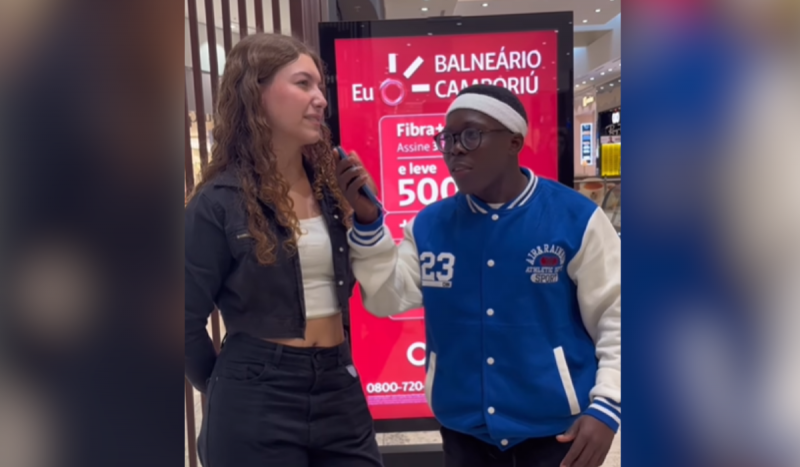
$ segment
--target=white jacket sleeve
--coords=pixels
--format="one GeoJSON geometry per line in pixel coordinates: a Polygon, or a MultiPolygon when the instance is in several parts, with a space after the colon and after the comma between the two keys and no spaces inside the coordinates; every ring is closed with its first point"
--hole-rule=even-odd
{"type": "Polygon", "coordinates": [[[584,326],[595,343],[597,357],[599,362],[595,385],[590,393],[591,404],[586,413],[600,419],[616,431],[620,424],[621,412],[621,247],[620,238],[602,209],[598,208],[588,222],[579,251],[568,265],[568,273],[577,286],[577,297],[584,326]]]}
{"type": "Polygon", "coordinates": [[[370,313],[378,317],[387,317],[422,307],[422,295],[420,287],[420,269],[418,256],[413,234],[413,220],[409,221],[404,230],[404,239],[398,247],[381,217],[371,225],[360,225],[356,223],[348,233],[348,241],[350,245],[352,266],[356,280],[360,283],[363,304],[370,313]]]}

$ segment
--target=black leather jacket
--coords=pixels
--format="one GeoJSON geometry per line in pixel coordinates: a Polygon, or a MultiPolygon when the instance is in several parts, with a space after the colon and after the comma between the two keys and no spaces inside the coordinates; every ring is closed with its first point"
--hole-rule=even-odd
{"type": "MultiPolygon", "coordinates": [[[[276,262],[268,267],[259,265],[254,253],[254,242],[249,233],[240,182],[234,173],[225,172],[204,186],[190,201],[185,210],[185,373],[193,386],[204,393],[216,360],[216,353],[207,331],[208,319],[215,307],[219,308],[228,334],[242,332],[261,338],[303,338],[306,324],[302,277],[297,254],[289,255],[281,244],[276,247],[276,262]]],[[[349,302],[355,282],[350,263],[346,227],[342,224],[343,215],[330,193],[324,193],[321,209],[328,225],[332,245],[335,278],[346,331],[349,331],[349,302]]],[[[280,244],[291,233],[277,225],[273,208],[262,203],[263,210],[280,244]]],[[[306,171],[313,183],[313,169],[306,164],[306,171]]]]}

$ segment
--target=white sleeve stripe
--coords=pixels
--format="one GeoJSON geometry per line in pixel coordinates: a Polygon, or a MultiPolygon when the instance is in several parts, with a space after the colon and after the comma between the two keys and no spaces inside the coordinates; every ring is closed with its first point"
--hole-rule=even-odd
{"type": "Polygon", "coordinates": [[[594,401],[597,402],[601,402],[616,410],[621,413],[621,404],[612,401],[604,397],[596,397],[594,401]]]}
{"type": "Polygon", "coordinates": [[[373,230],[366,230],[360,229],[354,222],[353,227],[353,231],[357,233],[360,236],[365,237],[369,237],[375,235],[376,235],[383,230],[383,225],[380,225],[377,229],[373,230]]]}
{"type": "Polygon", "coordinates": [[[621,421],[619,416],[618,416],[608,409],[598,404],[592,404],[591,406],[590,404],[590,409],[596,410],[606,415],[616,422],[617,424],[621,424],[621,421]]]}
{"type": "Polygon", "coordinates": [[[378,236],[383,231],[379,230],[377,231],[368,235],[357,231],[356,230],[352,230],[352,234],[358,239],[362,240],[367,241],[378,236]]]}
{"type": "Polygon", "coordinates": [[[357,235],[355,231],[351,231],[351,236],[350,234],[351,239],[355,244],[367,247],[372,246],[378,243],[384,236],[384,232],[381,230],[378,235],[372,236],[368,238],[363,238],[357,235]]]}
{"type": "Polygon", "coordinates": [[[593,406],[598,407],[603,407],[618,415],[619,416],[621,416],[621,410],[618,410],[614,407],[597,400],[595,400],[592,404],[593,406]]]}

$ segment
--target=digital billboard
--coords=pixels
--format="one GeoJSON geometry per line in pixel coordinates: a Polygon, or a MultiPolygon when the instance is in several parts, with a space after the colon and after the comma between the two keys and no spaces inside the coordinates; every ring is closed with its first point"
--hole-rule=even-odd
{"type": "MultiPolygon", "coordinates": [[[[397,242],[402,239],[404,225],[427,205],[455,194],[456,187],[439,152],[435,148],[433,136],[444,128],[446,109],[462,88],[477,83],[495,84],[510,89],[520,98],[528,114],[529,128],[519,162],[541,176],[558,181],[566,162],[563,155],[571,141],[565,107],[571,112],[571,76],[565,76],[565,70],[571,70],[571,54],[564,54],[565,42],[559,36],[573,31],[562,13],[550,28],[522,31],[438,34],[421,32],[436,28],[419,21],[403,35],[403,27],[390,28],[389,38],[361,32],[358,22],[321,26],[321,41],[332,37],[332,46],[323,47],[323,58],[332,72],[329,76],[331,123],[336,141],[346,150],[357,152],[375,181],[385,210],[386,225],[397,242]]],[[[351,342],[354,358],[373,417],[377,420],[415,419],[432,417],[424,396],[425,366],[425,334],[424,311],[420,309],[389,318],[374,318],[363,307],[357,287],[351,303],[351,342]]],[[[366,23],[374,33],[376,23],[366,23]]]]}

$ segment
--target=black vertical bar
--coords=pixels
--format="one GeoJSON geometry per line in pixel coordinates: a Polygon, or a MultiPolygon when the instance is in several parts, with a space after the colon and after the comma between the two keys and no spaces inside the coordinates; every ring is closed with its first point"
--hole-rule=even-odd
{"type": "Polygon", "coordinates": [[[246,0],[238,0],[240,38],[243,38],[247,36],[249,31],[248,30],[247,13],[246,0]]]}
{"type": "Polygon", "coordinates": [[[202,168],[206,166],[208,162],[207,137],[206,130],[206,121],[204,103],[203,83],[199,47],[198,24],[196,5],[196,0],[188,0],[190,36],[190,42],[195,99],[195,109],[197,116],[198,138],[201,163],[202,168]]]}
{"type": "Polygon", "coordinates": [[[272,9],[273,31],[276,35],[281,33],[280,6],[279,0],[272,0],[272,9]]]}
{"type": "Polygon", "coordinates": [[[220,317],[219,310],[215,309],[211,316],[212,342],[218,354],[221,349],[220,317]]]}
{"type": "Polygon", "coordinates": [[[255,4],[254,7],[256,19],[256,28],[257,32],[262,33],[264,32],[263,8],[262,0],[254,0],[255,4]]]}
{"type": "Polygon", "coordinates": [[[207,31],[207,41],[209,45],[210,77],[212,100],[212,115],[216,108],[218,87],[219,85],[219,63],[217,53],[217,45],[215,21],[215,16],[213,0],[205,0],[206,21],[207,31]]]}
{"type": "Polygon", "coordinates": [[[574,38],[573,11],[565,14],[558,14],[557,22],[561,25],[558,29],[558,95],[557,101],[558,117],[558,177],[559,182],[574,189],[574,134],[575,130],[574,125],[574,38]]]}
{"type": "Polygon", "coordinates": [[[229,0],[224,0],[221,3],[222,9],[223,31],[224,45],[226,56],[230,51],[232,47],[231,19],[229,0]]]}

